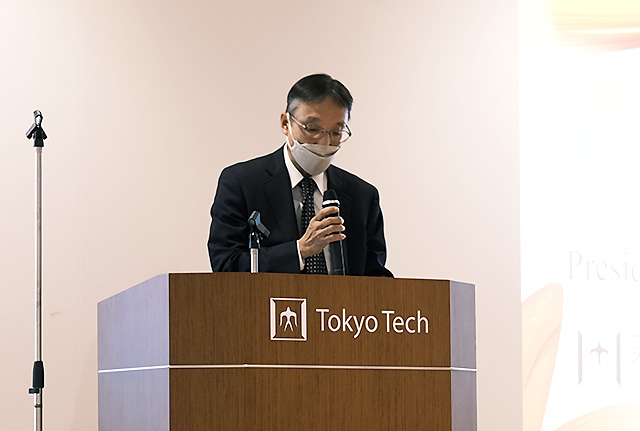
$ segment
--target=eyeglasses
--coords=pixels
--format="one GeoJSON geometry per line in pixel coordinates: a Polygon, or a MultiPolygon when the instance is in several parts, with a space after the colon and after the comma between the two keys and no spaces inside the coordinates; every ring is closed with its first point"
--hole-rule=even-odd
{"type": "Polygon", "coordinates": [[[303,130],[309,138],[314,139],[320,139],[326,135],[324,134],[328,134],[331,141],[336,142],[343,143],[351,137],[352,133],[347,125],[345,123],[345,128],[338,130],[330,132],[322,128],[317,127],[313,126],[308,126],[300,122],[290,113],[288,113],[290,118],[294,120],[303,130]]]}

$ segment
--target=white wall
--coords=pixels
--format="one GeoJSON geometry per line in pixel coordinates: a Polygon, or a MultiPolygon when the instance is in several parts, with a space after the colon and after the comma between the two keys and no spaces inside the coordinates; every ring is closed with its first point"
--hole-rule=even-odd
{"type": "Polygon", "coordinates": [[[27,395],[33,358],[34,150],[23,135],[32,122],[31,111],[41,109],[48,136],[44,153],[44,292],[45,428],[55,431],[97,429],[96,302],[162,272],[209,271],[206,249],[210,206],[220,170],[230,163],[270,152],[283,142],[277,124],[290,85],[308,73],[327,72],[344,82],[356,98],[351,125],[354,135],[339,155],[337,164],[376,184],[381,192],[389,252],[388,266],[399,277],[448,278],[477,284],[479,430],[515,430],[521,427],[517,58],[517,2],[504,0],[432,2],[396,1],[229,2],[121,0],[84,2],[28,0],[3,4],[0,19],[0,200],[2,204],[0,263],[2,298],[0,317],[0,415],[5,429],[26,429],[32,422],[32,396],[27,395]]]}

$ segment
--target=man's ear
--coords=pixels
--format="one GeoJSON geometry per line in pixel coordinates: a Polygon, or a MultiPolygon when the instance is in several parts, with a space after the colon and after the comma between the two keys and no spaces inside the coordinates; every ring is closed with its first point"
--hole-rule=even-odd
{"type": "Polygon", "coordinates": [[[284,113],[281,113],[280,121],[280,125],[282,133],[286,136],[288,136],[289,128],[290,126],[288,121],[286,112],[282,112],[284,113]]]}

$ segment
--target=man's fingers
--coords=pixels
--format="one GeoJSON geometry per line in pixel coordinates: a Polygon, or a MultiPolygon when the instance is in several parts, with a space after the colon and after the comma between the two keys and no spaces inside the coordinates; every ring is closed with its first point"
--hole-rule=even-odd
{"type": "Polygon", "coordinates": [[[327,238],[328,239],[327,244],[333,242],[343,240],[346,238],[346,235],[345,235],[341,233],[336,233],[334,234],[328,235],[327,238]]]}
{"type": "Polygon", "coordinates": [[[322,230],[332,226],[342,226],[344,222],[344,220],[340,217],[330,217],[313,223],[313,226],[310,222],[310,227],[314,228],[317,230],[322,230]]]}
{"type": "Polygon", "coordinates": [[[338,233],[340,233],[345,230],[344,226],[340,223],[335,223],[337,224],[330,224],[324,227],[318,229],[319,232],[321,236],[329,236],[338,233]]]}
{"type": "Polygon", "coordinates": [[[324,219],[339,212],[339,208],[337,207],[332,206],[332,207],[323,208],[322,210],[318,211],[314,217],[314,219],[318,220],[319,221],[324,219]]]}
{"type": "Polygon", "coordinates": [[[300,246],[301,254],[305,257],[318,253],[331,242],[343,240],[347,237],[342,233],[345,229],[344,224],[344,218],[337,216],[338,207],[327,207],[319,211],[310,222],[306,232],[301,239],[300,246]]]}

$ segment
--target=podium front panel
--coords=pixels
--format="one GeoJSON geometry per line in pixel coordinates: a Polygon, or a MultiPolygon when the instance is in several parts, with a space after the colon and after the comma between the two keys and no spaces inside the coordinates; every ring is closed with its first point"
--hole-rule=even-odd
{"type": "Polygon", "coordinates": [[[101,431],[160,429],[157,420],[166,416],[169,430],[276,430],[280,431],[337,429],[398,430],[471,430],[476,428],[475,299],[473,285],[442,280],[430,280],[276,274],[221,273],[215,274],[171,274],[159,276],[99,303],[99,411],[101,431]],[[140,422],[133,425],[102,416],[115,414],[126,406],[118,399],[129,399],[140,411],[140,422]],[[144,404],[149,391],[158,391],[166,403],[144,404]],[[166,371],[166,383],[148,375],[166,371]],[[156,420],[154,427],[147,426],[151,414],[156,420]]]}

